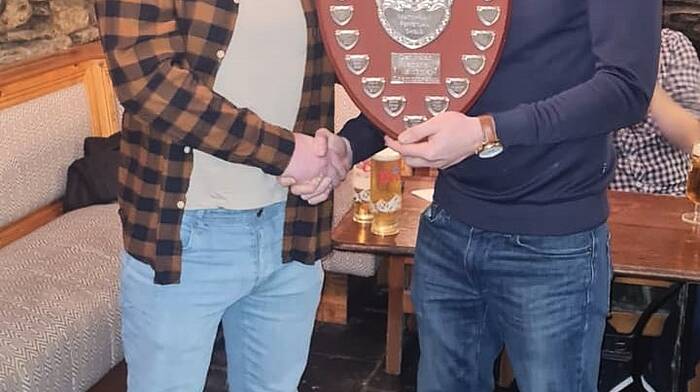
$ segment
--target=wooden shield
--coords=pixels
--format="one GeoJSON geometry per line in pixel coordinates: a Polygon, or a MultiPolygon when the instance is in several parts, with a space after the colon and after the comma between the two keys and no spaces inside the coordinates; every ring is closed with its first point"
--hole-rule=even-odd
{"type": "Polygon", "coordinates": [[[387,134],[394,137],[407,128],[445,111],[466,112],[474,103],[484,89],[495,68],[504,44],[509,17],[510,0],[316,0],[321,33],[326,48],[339,79],[354,102],[371,121],[387,134]]]}

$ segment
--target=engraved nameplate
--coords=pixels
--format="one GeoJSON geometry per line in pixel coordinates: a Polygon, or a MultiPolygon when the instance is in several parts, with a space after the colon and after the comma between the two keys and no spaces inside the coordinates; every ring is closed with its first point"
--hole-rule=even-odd
{"type": "Polygon", "coordinates": [[[391,84],[440,84],[440,54],[436,53],[392,53],[391,57],[392,63],[391,69],[392,71],[391,84]]]}

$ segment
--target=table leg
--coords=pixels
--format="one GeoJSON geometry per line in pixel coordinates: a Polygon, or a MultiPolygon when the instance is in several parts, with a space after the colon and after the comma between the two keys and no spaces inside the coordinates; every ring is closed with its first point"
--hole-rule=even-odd
{"type": "Polygon", "coordinates": [[[681,390],[683,363],[683,340],[685,333],[688,300],[689,298],[689,283],[684,283],[679,292],[677,301],[679,308],[679,317],[676,340],[675,341],[673,351],[673,358],[671,366],[672,376],[672,392],[680,392],[681,390]]]}
{"type": "Polygon", "coordinates": [[[389,289],[388,294],[387,329],[386,348],[386,362],[385,369],[386,373],[393,375],[399,375],[401,370],[402,344],[402,339],[404,323],[403,295],[405,282],[404,273],[404,258],[399,256],[388,256],[388,285],[389,289]]]}

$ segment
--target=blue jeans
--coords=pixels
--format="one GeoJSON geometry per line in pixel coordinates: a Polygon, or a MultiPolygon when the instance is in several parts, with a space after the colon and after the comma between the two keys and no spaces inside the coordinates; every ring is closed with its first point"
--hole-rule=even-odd
{"type": "Polygon", "coordinates": [[[608,311],[611,270],[609,261],[607,224],[590,231],[564,236],[531,236],[497,233],[480,230],[457,221],[437,205],[431,205],[421,217],[412,284],[412,297],[417,316],[421,354],[418,378],[418,392],[492,392],[494,388],[493,372],[494,362],[503,346],[507,349],[519,388],[523,392],[596,392],[603,332],[608,311]]]}
{"type": "Polygon", "coordinates": [[[150,267],[128,255],[124,256],[121,276],[122,326],[125,354],[128,367],[128,392],[153,392],[162,391],[193,392],[203,390],[218,324],[223,321],[227,355],[229,387],[233,392],[291,392],[296,390],[307,361],[311,334],[322,287],[323,271],[320,264],[282,263],[282,242],[285,204],[276,204],[258,211],[203,210],[186,211],[182,223],[183,258],[181,284],[162,286],[153,284],[154,272],[150,267]]]}

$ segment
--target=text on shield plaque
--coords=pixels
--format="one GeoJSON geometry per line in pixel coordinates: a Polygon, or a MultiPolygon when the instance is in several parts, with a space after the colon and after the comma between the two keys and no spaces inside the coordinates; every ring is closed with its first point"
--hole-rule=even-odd
{"type": "Polygon", "coordinates": [[[391,58],[391,64],[392,73],[391,84],[440,84],[440,54],[436,53],[392,53],[391,58]]]}

